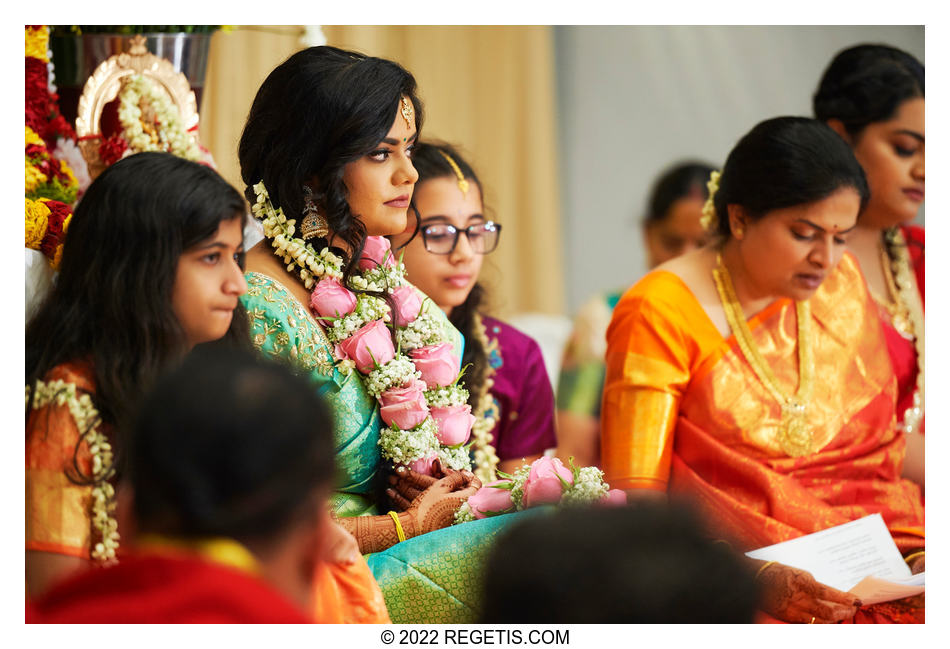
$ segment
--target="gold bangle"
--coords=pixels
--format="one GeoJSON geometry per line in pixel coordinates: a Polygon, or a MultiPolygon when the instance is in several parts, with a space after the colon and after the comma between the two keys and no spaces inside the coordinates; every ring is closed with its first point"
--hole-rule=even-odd
{"type": "Polygon", "coordinates": [[[916,551],[904,558],[905,563],[910,567],[912,560],[919,556],[923,556],[925,553],[924,549],[920,551],[916,551]]]}
{"type": "Polygon", "coordinates": [[[765,569],[778,562],[774,561],[769,561],[762,565],[757,571],[754,577],[753,581],[756,581],[764,571],[765,569]]]}
{"type": "Polygon", "coordinates": [[[398,516],[398,513],[394,511],[389,511],[388,514],[393,520],[395,525],[398,540],[401,542],[405,541],[406,539],[401,523],[398,516]]]}

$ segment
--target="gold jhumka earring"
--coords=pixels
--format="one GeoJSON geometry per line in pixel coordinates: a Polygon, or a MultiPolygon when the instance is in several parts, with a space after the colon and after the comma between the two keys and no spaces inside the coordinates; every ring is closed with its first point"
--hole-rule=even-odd
{"type": "Polygon", "coordinates": [[[328,234],[329,230],[327,220],[319,211],[313,199],[313,194],[310,186],[304,185],[305,204],[301,224],[301,235],[304,240],[308,240],[315,237],[323,238],[328,234]]]}

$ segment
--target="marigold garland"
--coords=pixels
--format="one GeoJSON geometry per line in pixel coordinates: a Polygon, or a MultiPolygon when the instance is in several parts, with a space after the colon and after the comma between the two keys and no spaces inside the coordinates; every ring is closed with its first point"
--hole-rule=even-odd
{"type": "Polygon", "coordinates": [[[25,243],[27,248],[39,250],[48,228],[48,218],[50,214],[50,210],[45,203],[25,198],[25,211],[26,215],[25,222],[26,230],[25,243]]]}
{"type": "Polygon", "coordinates": [[[49,30],[46,25],[35,27],[26,26],[25,30],[25,54],[27,58],[33,58],[45,62],[49,62],[48,53],[49,30]]]}

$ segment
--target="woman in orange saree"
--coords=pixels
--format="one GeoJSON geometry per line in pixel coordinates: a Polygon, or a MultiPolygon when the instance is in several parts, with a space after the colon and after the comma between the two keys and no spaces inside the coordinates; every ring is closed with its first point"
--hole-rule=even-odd
{"type": "MultiPolygon", "coordinates": [[[[628,291],[617,306],[607,336],[607,373],[602,422],[603,465],[608,483],[638,496],[648,491],[687,496],[703,511],[712,530],[742,552],[793,538],[880,512],[900,550],[909,557],[923,549],[923,503],[918,486],[900,478],[906,439],[895,425],[895,379],[876,312],[855,259],[844,253],[844,241],[868,195],[866,182],[852,155],[833,141],[834,132],[816,122],[795,117],[764,121],[740,141],[727,160],[710,216],[718,218],[719,243],[659,267],[628,291]]],[[[845,594],[830,588],[805,598],[817,585],[808,574],[777,564],[760,565],[764,611],[784,621],[922,621],[922,602],[906,600],[857,609],[845,594]]]]}
{"type": "Polygon", "coordinates": [[[108,168],[90,185],[71,219],[57,282],[26,327],[26,441],[25,445],[26,575],[28,595],[37,596],[60,577],[80,568],[113,562],[123,551],[119,539],[129,531],[114,497],[126,447],[125,429],[135,403],[160,373],[179,362],[193,346],[219,339],[238,346],[248,339],[247,317],[236,299],[244,292],[242,231],[244,208],[242,197],[210,168],[166,153],[150,152],[127,157],[108,168]]]}

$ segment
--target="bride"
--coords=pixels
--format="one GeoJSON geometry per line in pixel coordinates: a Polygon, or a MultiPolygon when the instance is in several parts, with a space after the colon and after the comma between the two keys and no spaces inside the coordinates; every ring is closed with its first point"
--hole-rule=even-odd
{"type": "MultiPolygon", "coordinates": [[[[272,71],[256,94],[240,141],[239,156],[246,196],[264,225],[265,239],[248,252],[246,306],[254,344],[263,354],[286,361],[305,374],[334,411],[337,482],[330,504],[340,526],[355,537],[361,553],[380,552],[392,547],[400,560],[387,562],[388,553],[370,560],[394,621],[407,619],[457,621],[472,613],[474,585],[471,579],[454,580],[464,592],[444,596],[445,606],[400,606],[400,592],[386,590],[409,564],[433,554],[423,539],[450,524],[457,507],[480,487],[480,481],[471,473],[466,450],[440,447],[433,471],[440,480],[418,491],[405,512],[387,511],[380,497],[386,485],[385,465],[419,465],[420,451],[412,444],[439,430],[420,394],[457,378],[463,340],[442,311],[403,279],[401,265],[395,263],[385,236],[404,231],[417,174],[410,160],[424,116],[412,74],[393,62],[322,45],[298,52],[272,71]],[[420,373],[425,386],[411,377],[420,373]]],[[[458,527],[442,531],[438,540],[462,544],[451,562],[441,561],[437,569],[473,576],[477,565],[477,547],[490,539],[497,523],[484,525],[486,533],[459,539],[458,527]]]]}

